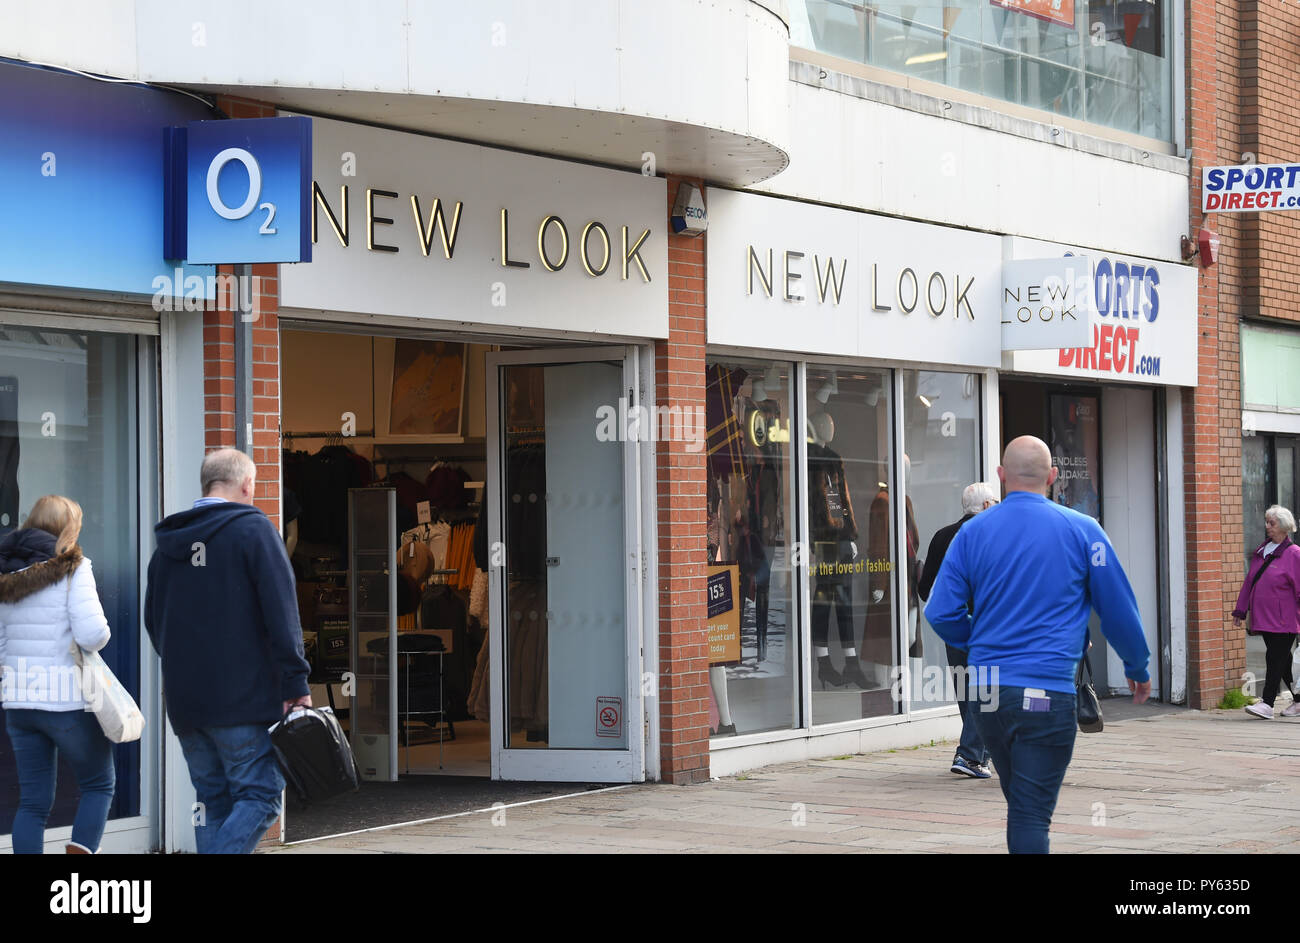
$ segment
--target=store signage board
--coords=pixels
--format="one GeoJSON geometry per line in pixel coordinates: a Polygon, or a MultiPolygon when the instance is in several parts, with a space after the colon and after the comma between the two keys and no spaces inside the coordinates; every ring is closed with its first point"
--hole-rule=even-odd
{"type": "Polygon", "coordinates": [[[170,129],[165,136],[166,155],[165,252],[168,258],[215,264],[291,263],[311,261],[309,222],[311,167],[311,119],[303,117],[198,121],[170,129]]]}
{"type": "Polygon", "coordinates": [[[163,255],[164,204],[161,139],[165,127],[211,116],[211,110],[190,97],[161,89],[95,81],[79,76],[0,61],[0,129],[0,208],[6,223],[0,226],[0,282],[151,296],[163,285],[180,293],[188,283],[206,284],[215,271],[210,266],[184,266],[177,279],[176,266],[163,255]]]}
{"type": "Polygon", "coordinates": [[[1073,0],[990,0],[991,4],[1005,9],[1015,11],[1052,23],[1073,29],[1075,21],[1073,0]]]}
{"type": "Polygon", "coordinates": [[[605,336],[662,338],[668,336],[667,191],[664,179],[315,117],[312,121],[313,172],[308,227],[313,236],[312,264],[281,269],[281,307],[305,311],[421,318],[456,326],[481,325],[605,336]]]}
{"type": "Polygon", "coordinates": [[[1288,164],[1217,166],[1203,168],[1202,177],[1203,212],[1250,212],[1300,209],[1300,164],[1288,164]]]}
{"type": "Polygon", "coordinates": [[[1001,309],[1001,345],[1003,350],[1052,349],[1083,346],[1090,338],[1090,315],[1093,295],[1093,275],[1088,258],[1080,256],[1004,261],[1003,266],[1001,309]]]}
{"type": "Polygon", "coordinates": [[[803,353],[880,358],[976,367],[997,367],[1001,362],[1000,335],[1001,247],[997,236],[726,190],[710,189],[707,195],[710,217],[707,290],[709,343],[803,353]]]}
{"type": "Polygon", "coordinates": [[[1008,260],[1054,256],[1086,256],[1091,264],[1093,296],[1088,337],[1081,346],[1044,350],[1008,351],[1003,367],[1015,372],[1070,378],[1162,385],[1195,386],[1197,382],[1197,273],[1190,266],[1016,237],[1005,237],[1004,251],[1008,260]]]}

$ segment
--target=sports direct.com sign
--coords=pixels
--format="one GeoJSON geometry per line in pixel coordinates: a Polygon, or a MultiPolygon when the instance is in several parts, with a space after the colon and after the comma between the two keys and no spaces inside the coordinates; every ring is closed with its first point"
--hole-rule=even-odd
{"type": "Polygon", "coordinates": [[[1203,168],[1203,212],[1240,212],[1300,209],[1300,164],[1256,165],[1224,166],[1203,168]]]}

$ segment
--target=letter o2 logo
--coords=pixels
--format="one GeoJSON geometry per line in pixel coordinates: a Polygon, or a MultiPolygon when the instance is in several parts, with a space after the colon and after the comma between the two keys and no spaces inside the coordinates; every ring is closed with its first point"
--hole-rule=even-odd
{"type": "Polygon", "coordinates": [[[215,155],[209,166],[206,178],[206,191],[209,204],[218,215],[227,220],[240,220],[252,213],[255,206],[267,212],[267,218],[259,229],[259,234],[275,234],[276,230],[272,226],[276,210],[275,204],[268,202],[258,204],[262,186],[262,177],[260,167],[255,157],[244,148],[226,148],[215,155]],[[238,161],[244,165],[249,177],[249,188],[244,202],[233,209],[224,202],[218,190],[218,181],[221,172],[230,161],[238,161]]]}

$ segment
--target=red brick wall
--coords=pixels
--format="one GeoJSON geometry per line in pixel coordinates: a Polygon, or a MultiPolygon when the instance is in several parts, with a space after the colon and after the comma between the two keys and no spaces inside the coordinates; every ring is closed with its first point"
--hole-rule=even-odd
{"type": "MultiPolygon", "coordinates": [[[[681,784],[705,781],[709,778],[709,699],[705,585],[707,512],[704,450],[689,451],[684,441],[662,441],[658,444],[657,465],[659,568],[659,712],[661,728],[661,780],[681,784]]],[[[705,409],[705,237],[669,236],[669,338],[655,344],[655,402],[682,407],[684,412],[705,409]]],[[[681,178],[669,177],[666,213],[670,212],[681,178]]]]}
{"type": "Polygon", "coordinates": [[[1201,271],[1199,299],[1200,385],[1185,401],[1186,449],[1185,482],[1188,498],[1189,683],[1192,707],[1214,706],[1226,688],[1241,686],[1245,666],[1245,638],[1228,617],[1243,576],[1240,323],[1243,318],[1300,321],[1294,298],[1300,239],[1300,216],[1281,212],[1201,215],[1201,167],[1214,164],[1279,163],[1300,159],[1300,77],[1294,67],[1300,33],[1300,4],[1216,4],[1210,0],[1187,0],[1187,143],[1192,162],[1189,233],[1207,225],[1222,238],[1217,264],[1201,271]]]}

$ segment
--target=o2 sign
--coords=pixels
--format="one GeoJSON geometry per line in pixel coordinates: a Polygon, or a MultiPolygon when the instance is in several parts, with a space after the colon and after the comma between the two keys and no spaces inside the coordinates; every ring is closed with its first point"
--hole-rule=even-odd
{"type": "Polygon", "coordinates": [[[241,264],[310,261],[311,119],[292,117],[193,122],[186,127],[166,129],[167,167],[165,257],[210,264],[241,264]]]}

